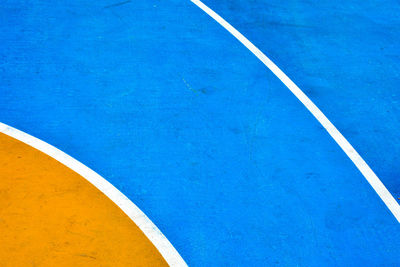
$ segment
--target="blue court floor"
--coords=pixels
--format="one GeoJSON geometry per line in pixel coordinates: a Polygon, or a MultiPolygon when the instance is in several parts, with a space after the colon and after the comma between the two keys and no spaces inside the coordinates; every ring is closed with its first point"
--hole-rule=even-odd
{"type": "MultiPolygon", "coordinates": [[[[400,224],[356,167],[320,124],[277,77],[225,29],[189,0],[109,0],[87,1],[3,0],[0,6],[0,121],[46,141],[83,163],[104,177],[136,204],[164,234],[190,266],[400,266],[400,224]]],[[[340,1],[204,0],[205,4],[231,24],[279,66],[323,112],[362,156],[398,202],[400,194],[400,2],[393,0],[340,1]]]]}

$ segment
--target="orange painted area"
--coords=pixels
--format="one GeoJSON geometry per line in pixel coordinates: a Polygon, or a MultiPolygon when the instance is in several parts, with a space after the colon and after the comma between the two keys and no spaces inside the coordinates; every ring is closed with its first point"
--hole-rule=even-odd
{"type": "Polygon", "coordinates": [[[0,266],[163,266],[167,264],[155,247],[132,221],[108,198],[82,177],[60,163],[39,151],[19,141],[0,133],[0,266]]]}

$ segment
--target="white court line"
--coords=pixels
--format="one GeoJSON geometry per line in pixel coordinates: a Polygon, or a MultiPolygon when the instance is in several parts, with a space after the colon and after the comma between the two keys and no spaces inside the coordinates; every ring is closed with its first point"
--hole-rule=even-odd
{"type": "Polygon", "coordinates": [[[91,183],[114,202],[122,211],[128,215],[154,245],[170,266],[188,266],[173,246],[155,225],[151,221],[138,207],[116,188],[110,183],[98,174],[83,164],[60,150],[49,144],[28,134],[0,122],[0,132],[16,139],[44,153],[58,161],[83,177],[91,183]]]}
{"type": "Polygon", "coordinates": [[[236,38],[256,56],[259,60],[263,62],[265,66],[271,70],[304,105],[320,123],[353,162],[395,217],[400,224],[400,206],[384,185],[373,171],[353,147],[321,111],[304,93],[299,87],[262,52],[245,37],[225,20],[199,0],[190,0],[196,5],[216,21],[236,38]]]}

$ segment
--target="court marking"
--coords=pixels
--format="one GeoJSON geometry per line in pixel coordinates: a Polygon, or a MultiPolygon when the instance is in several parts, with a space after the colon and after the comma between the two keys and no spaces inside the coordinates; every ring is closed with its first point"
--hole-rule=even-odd
{"type": "Polygon", "coordinates": [[[188,266],[176,250],[168,240],[147,216],[130,200],[122,193],[110,183],[98,174],[72,157],[53,146],[39,139],[12,127],[0,122],[0,132],[18,140],[42,152],[58,161],[83,177],[103,193],[121,209],[141,230],[145,235],[153,244],[170,266],[188,266]]]}
{"type": "Polygon", "coordinates": [[[391,212],[400,224],[400,205],[390,193],[385,186],[369,166],[359,154],[347,140],[322,112],[292,80],[274,63],[260,50],[236,29],[215,12],[199,0],[192,0],[190,1],[202,10],[223,27],[248,49],[276,76],[280,79],[283,83],[313,115],[342,149],[362,174],[391,212]]]}

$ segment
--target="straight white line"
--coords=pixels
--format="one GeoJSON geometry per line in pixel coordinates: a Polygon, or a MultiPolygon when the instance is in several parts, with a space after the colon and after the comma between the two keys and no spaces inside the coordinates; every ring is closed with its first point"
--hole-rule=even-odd
{"type": "Polygon", "coordinates": [[[196,5],[216,21],[237,39],[246,47],[268,68],[274,73],[303,104],[321,124],[352,161],[379,196],[400,224],[400,206],[384,185],[373,171],[358,153],[346,139],[320,110],[304,93],[301,89],[262,52],[245,37],[225,20],[199,0],[190,0],[196,5]]]}
{"type": "Polygon", "coordinates": [[[48,155],[82,176],[96,187],[108,197],[129,216],[132,220],[142,231],[158,250],[170,266],[187,266],[185,262],[173,246],[161,232],[143,212],[138,207],[116,188],[110,183],[98,174],[89,168],[70,156],[60,150],[49,144],[28,134],[0,122],[0,132],[5,134],[18,140],[48,155]]]}

